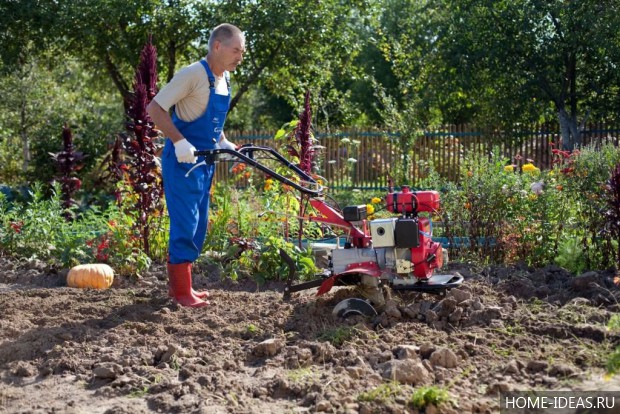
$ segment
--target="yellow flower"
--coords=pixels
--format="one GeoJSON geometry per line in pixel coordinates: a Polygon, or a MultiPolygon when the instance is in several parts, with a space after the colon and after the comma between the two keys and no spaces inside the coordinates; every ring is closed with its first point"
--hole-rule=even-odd
{"type": "Polygon", "coordinates": [[[539,172],[540,170],[531,163],[527,163],[522,166],[522,171],[530,173],[539,172]]]}
{"type": "Polygon", "coordinates": [[[533,201],[537,199],[539,197],[535,194],[529,194],[528,197],[530,201],[533,201]]]}
{"type": "Polygon", "coordinates": [[[266,179],[264,185],[264,189],[265,191],[269,191],[272,187],[274,181],[272,180],[274,179],[266,179]]]}
{"type": "Polygon", "coordinates": [[[378,197],[374,197],[371,199],[371,203],[373,204],[377,204],[382,202],[382,199],[378,197]]]}
{"type": "Polygon", "coordinates": [[[507,172],[514,172],[514,166],[512,165],[507,165],[504,167],[504,171],[507,172]]]}
{"type": "Polygon", "coordinates": [[[374,213],[375,209],[373,205],[371,204],[367,204],[367,215],[372,215],[374,213]]]}
{"type": "Polygon", "coordinates": [[[466,175],[468,176],[466,177],[471,177],[473,176],[473,172],[471,171],[467,171],[466,175]]]}

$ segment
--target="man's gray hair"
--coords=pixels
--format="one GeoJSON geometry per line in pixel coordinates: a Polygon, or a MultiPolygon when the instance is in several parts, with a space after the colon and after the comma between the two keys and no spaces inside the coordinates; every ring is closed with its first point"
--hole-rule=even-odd
{"type": "Polygon", "coordinates": [[[240,35],[244,40],[244,35],[242,31],[237,27],[231,24],[227,23],[223,23],[214,28],[210,35],[208,42],[208,48],[210,52],[216,40],[225,44],[231,39],[235,36],[240,35]]]}

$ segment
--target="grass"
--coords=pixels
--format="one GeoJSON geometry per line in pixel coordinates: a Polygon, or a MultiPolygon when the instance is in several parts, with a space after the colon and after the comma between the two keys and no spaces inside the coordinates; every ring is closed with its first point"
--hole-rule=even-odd
{"type": "Polygon", "coordinates": [[[532,298],[528,304],[527,303],[527,308],[529,309],[532,314],[537,315],[544,312],[544,309],[547,304],[541,300],[537,298],[532,298]]]}
{"type": "Polygon", "coordinates": [[[148,386],[144,386],[144,387],[137,389],[134,390],[128,394],[128,397],[131,398],[141,398],[148,394],[149,388],[148,386]]]}
{"type": "Polygon", "coordinates": [[[494,343],[492,343],[491,345],[490,343],[490,348],[493,352],[499,356],[506,358],[509,357],[513,354],[513,350],[511,349],[504,348],[501,346],[494,343]]]}
{"type": "Polygon", "coordinates": [[[494,330],[507,336],[512,337],[521,336],[525,334],[525,328],[521,325],[515,322],[515,323],[508,322],[501,328],[495,328],[494,330]]]}
{"type": "Polygon", "coordinates": [[[303,382],[307,379],[314,378],[317,374],[313,369],[309,368],[299,368],[297,369],[291,370],[287,372],[287,376],[291,381],[295,383],[299,383],[303,382]]]}
{"type": "Polygon", "coordinates": [[[153,379],[154,380],[150,381],[146,380],[152,384],[149,386],[146,385],[141,388],[137,388],[131,391],[128,395],[128,397],[133,398],[141,398],[145,396],[149,391],[151,387],[158,384],[163,380],[163,376],[161,375],[156,375],[153,379]]]}
{"type": "Polygon", "coordinates": [[[382,384],[376,387],[371,390],[363,392],[358,395],[357,400],[361,402],[377,402],[384,403],[395,398],[395,397],[401,393],[402,387],[400,383],[396,381],[392,381],[387,383],[382,384]]]}

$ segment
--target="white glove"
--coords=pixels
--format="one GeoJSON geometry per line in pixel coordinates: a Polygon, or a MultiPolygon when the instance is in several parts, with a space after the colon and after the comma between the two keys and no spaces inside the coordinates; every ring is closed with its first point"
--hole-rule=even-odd
{"type": "Polygon", "coordinates": [[[224,137],[219,141],[218,145],[220,149],[224,149],[235,150],[237,149],[237,146],[229,141],[224,137]]]}
{"type": "Polygon", "coordinates": [[[175,153],[178,162],[183,163],[190,163],[192,164],[196,163],[197,159],[194,153],[197,149],[190,143],[185,138],[174,143],[175,149],[175,153]]]}

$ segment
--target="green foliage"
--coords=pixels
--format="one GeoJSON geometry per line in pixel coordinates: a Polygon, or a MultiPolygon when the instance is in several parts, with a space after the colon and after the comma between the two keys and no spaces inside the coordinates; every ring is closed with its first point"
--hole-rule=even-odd
{"type": "Polygon", "coordinates": [[[10,255],[40,260],[51,266],[64,267],[71,267],[77,264],[98,262],[110,264],[120,274],[135,274],[147,269],[150,265],[150,258],[140,251],[133,248],[131,230],[133,222],[113,206],[104,211],[94,208],[77,215],[74,221],[68,222],[64,219],[62,203],[57,185],[53,190],[51,197],[45,197],[42,184],[35,184],[29,193],[30,199],[23,203],[8,203],[2,194],[0,197],[0,249],[10,255]]]}
{"type": "Polygon", "coordinates": [[[392,381],[387,383],[384,383],[368,391],[363,392],[358,395],[357,400],[361,402],[371,402],[384,403],[392,400],[399,395],[402,391],[400,383],[396,381],[392,381]]]}
{"type": "Polygon", "coordinates": [[[617,347],[608,357],[606,365],[606,372],[607,378],[617,374],[620,370],[620,347],[617,347]]]}
{"type": "Polygon", "coordinates": [[[441,404],[451,401],[449,393],[444,389],[440,388],[436,386],[427,386],[416,389],[416,390],[410,400],[410,404],[419,409],[423,409],[430,405],[438,406],[441,404]]]}
{"type": "Polygon", "coordinates": [[[620,332],[620,315],[616,314],[613,314],[608,322],[607,327],[608,331],[616,332],[620,332]]]}
{"type": "MultiPolygon", "coordinates": [[[[298,222],[295,218],[299,210],[299,200],[289,191],[279,191],[280,186],[272,179],[259,178],[238,165],[237,170],[238,178],[248,180],[250,186],[241,191],[227,184],[219,183],[215,185],[212,197],[212,208],[209,221],[209,230],[205,244],[205,250],[224,253],[214,261],[222,266],[223,273],[234,280],[240,277],[253,277],[260,283],[270,280],[279,280],[288,275],[288,264],[280,257],[280,250],[284,251],[293,261],[299,278],[308,279],[314,276],[317,272],[312,253],[309,249],[303,249],[288,240],[298,227],[298,222]],[[262,191],[252,184],[262,183],[262,191]]],[[[310,234],[314,226],[306,226],[306,231],[310,234]]]]}
{"type": "Polygon", "coordinates": [[[603,196],[610,173],[620,158],[620,151],[611,144],[601,148],[589,147],[563,155],[557,152],[558,162],[552,170],[541,171],[528,162],[516,170],[509,160],[495,154],[491,159],[470,154],[463,158],[460,185],[448,182],[433,171],[432,165],[424,166],[431,172],[422,184],[424,188],[441,189],[441,208],[438,214],[444,227],[436,229],[434,235],[445,237],[457,248],[451,250],[451,257],[475,255],[482,262],[516,263],[520,261],[536,266],[555,262],[574,272],[580,272],[588,268],[606,268],[613,264],[617,243],[609,232],[605,233],[606,220],[603,212],[608,202],[603,196]]]}
{"type": "Polygon", "coordinates": [[[293,383],[298,384],[303,383],[308,380],[313,380],[319,377],[319,374],[311,368],[296,368],[298,369],[291,370],[287,372],[287,378],[291,380],[293,383]]]}
{"type": "MultiPolygon", "coordinates": [[[[615,375],[620,371],[620,346],[615,348],[607,358],[606,369],[606,376],[610,378],[615,375]]],[[[620,331],[620,315],[613,314],[607,324],[607,329],[613,333],[616,333],[620,331]]]]}
{"type": "Polygon", "coordinates": [[[246,328],[246,333],[251,335],[255,335],[259,333],[260,332],[260,328],[256,325],[252,324],[249,324],[246,328]]]}
{"type": "Polygon", "coordinates": [[[560,266],[578,275],[586,269],[586,263],[582,246],[578,239],[573,238],[569,239],[561,240],[558,247],[558,253],[555,262],[560,266]]]}
{"type": "MultiPolygon", "coordinates": [[[[244,62],[234,74],[234,95],[231,107],[235,108],[250,94],[241,113],[257,107],[256,114],[232,114],[232,121],[243,124],[243,118],[264,122],[289,118],[292,109],[299,108],[304,91],[311,88],[315,96],[313,103],[318,110],[316,122],[321,125],[344,124],[351,120],[363,118],[365,101],[362,97],[351,103],[351,87],[368,83],[357,59],[371,35],[368,28],[378,6],[373,2],[358,0],[343,2],[332,0],[312,4],[279,0],[255,2],[231,1],[165,0],[88,0],[60,3],[50,0],[3,3],[0,7],[0,38],[7,47],[1,61],[9,68],[21,66],[20,57],[29,52],[28,47],[34,50],[53,51],[59,55],[78,59],[90,68],[125,100],[131,89],[131,68],[135,65],[139,51],[150,33],[154,35],[154,43],[161,52],[158,59],[165,84],[179,68],[206,55],[206,46],[211,27],[225,21],[238,25],[246,34],[248,51],[244,62]],[[101,16],[105,16],[112,24],[101,24],[101,16]],[[257,105],[252,101],[258,95],[260,100],[257,105]]],[[[250,129],[258,125],[245,125],[250,129]]]]}
{"type": "MultiPolygon", "coordinates": [[[[337,80],[356,77],[354,61],[363,45],[359,40],[359,27],[370,9],[366,1],[354,1],[344,2],[329,0],[309,5],[304,2],[292,2],[284,0],[270,0],[257,3],[246,3],[242,6],[236,1],[219,4],[217,17],[227,21],[233,21],[248,34],[248,56],[236,72],[236,81],[242,91],[257,80],[264,89],[287,102],[292,108],[300,108],[305,91],[311,89],[314,97],[312,105],[317,115],[316,123],[322,125],[331,123],[333,116],[340,120],[357,116],[347,100],[347,90],[334,88],[337,80]]],[[[241,95],[237,94],[233,100],[233,105],[241,95]]]]}
{"type": "Polygon", "coordinates": [[[382,82],[385,86],[384,92],[401,114],[413,115],[424,127],[437,122],[445,124],[477,123],[491,125],[512,125],[517,122],[532,122],[558,119],[564,126],[563,136],[566,141],[578,138],[578,127],[589,115],[599,119],[617,119],[618,71],[614,69],[620,61],[617,2],[600,3],[593,0],[568,3],[562,0],[534,2],[524,0],[491,2],[480,0],[464,2],[456,0],[433,0],[427,1],[400,0],[382,2],[382,13],[376,25],[377,48],[391,65],[379,69],[391,74],[392,82],[396,80],[398,87],[382,82]],[[569,128],[572,136],[565,134],[569,128]]]}
{"type": "MultiPolygon", "coordinates": [[[[100,90],[92,82],[92,71],[71,59],[63,59],[61,66],[54,63],[58,57],[45,55],[27,57],[23,65],[0,77],[0,93],[3,97],[0,108],[0,182],[12,185],[20,184],[29,179],[47,182],[52,180],[56,172],[51,166],[49,154],[57,152],[63,147],[62,132],[63,124],[68,123],[74,135],[74,143],[77,150],[86,154],[83,171],[90,171],[107,149],[107,144],[111,139],[111,133],[122,121],[121,105],[108,90],[100,90]]],[[[86,185],[85,190],[91,189],[86,185]]]]}
{"type": "Polygon", "coordinates": [[[353,339],[359,333],[359,329],[354,327],[348,326],[338,326],[334,328],[327,329],[320,333],[318,339],[324,341],[329,342],[335,346],[340,346],[349,341],[353,339]]]}

